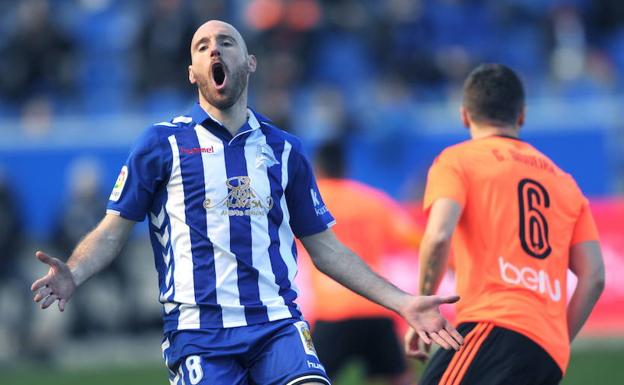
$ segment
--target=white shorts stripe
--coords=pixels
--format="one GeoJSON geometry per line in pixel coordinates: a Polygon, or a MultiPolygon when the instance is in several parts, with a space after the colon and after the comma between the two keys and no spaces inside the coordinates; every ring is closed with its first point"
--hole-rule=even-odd
{"type": "Polygon", "coordinates": [[[293,385],[304,384],[312,381],[313,380],[318,380],[318,382],[320,382],[324,384],[331,385],[331,382],[326,378],[322,376],[316,375],[306,375],[293,380],[287,383],[286,385],[293,385]]]}

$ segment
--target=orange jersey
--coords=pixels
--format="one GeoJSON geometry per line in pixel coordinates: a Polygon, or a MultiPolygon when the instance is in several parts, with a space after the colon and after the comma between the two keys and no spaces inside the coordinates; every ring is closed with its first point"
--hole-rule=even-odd
{"type": "MultiPolygon", "coordinates": [[[[376,189],[354,181],[339,179],[318,179],[318,186],[323,199],[336,221],[332,229],[340,241],[357,254],[375,271],[379,273],[384,256],[408,249],[416,250],[422,234],[402,207],[386,194],[376,189]]],[[[313,267],[310,272],[310,281],[313,291],[310,298],[317,319],[332,321],[355,317],[391,316],[392,312],[348,290],[313,267]]]]}
{"type": "Polygon", "coordinates": [[[489,322],[518,332],[530,338],[545,349],[565,372],[569,358],[569,340],[566,315],[567,292],[567,275],[570,247],[576,243],[598,239],[597,231],[586,199],[571,176],[560,169],[549,159],[529,144],[517,139],[497,136],[471,140],[449,147],[441,153],[430,168],[424,200],[425,212],[439,198],[452,198],[464,208],[452,241],[458,295],[462,297],[457,306],[457,322],[489,322]]]}

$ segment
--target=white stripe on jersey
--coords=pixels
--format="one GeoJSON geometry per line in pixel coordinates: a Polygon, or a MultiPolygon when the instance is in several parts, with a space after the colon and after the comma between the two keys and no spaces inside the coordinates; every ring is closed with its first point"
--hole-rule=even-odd
{"type": "MultiPolygon", "coordinates": [[[[213,245],[216,280],[216,291],[217,301],[222,307],[223,326],[227,328],[246,325],[244,306],[241,305],[238,287],[238,264],[235,256],[230,250],[230,231],[229,216],[222,216],[222,209],[206,210],[208,236],[213,245]]],[[[228,195],[228,189],[226,184],[227,176],[224,155],[223,143],[200,124],[195,127],[200,147],[207,148],[214,146],[214,153],[202,153],[202,158],[206,191],[206,198],[214,201],[217,196],[219,201],[228,195]]]]}
{"type": "MultiPolygon", "coordinates": [[[[294,279],[297,273],[297,263],[293,256],[291,248],[295,238],[289,223],[290,221],[290,216],[286,200],[286,195],[283,194],[279,203],[282,209],[283,215],[283,219],[279,228],[280,254],[286,264],[288,271],[288,278],[291,283],[291,289],[295,291],[299,297],[299,292],[294,279]]],[[[293,146],[287,141],[285,141],[281,160],[282,168],[282,188],[284,192],[288,184],[288,166],[290,154],[293,146]]],[[[299,307],[297,303],[297,308],[299,307]]]]}
{"type": "Polygon", "coordinates": [[[185,219],[185,199],[179,154],[176,138],[172,135],[168,137],[173,155],[171,175],[167,188],[168,197],[165,208],[170,219],[171,233],[171,247],[174,252],[174,281],[175,291],[173,300],[182,304],[179,309],[178,329],[185,329],[200,328],[199,310],[195,303],[193,264],[190,231],[185,219]]]}
{"type": "MultiPolygon", "coordinates": [[[[271,241],[269,234],[269,220],[268,215],[251,215],[252,264],[259,272],[258,283],[260,300],[267,308],[268,317],[270,321],[291,317],[291,313],[279,293],[280,287],[276,284],[269,254],[269,248],[271,241]]],[[[257,198],[263,200],[266,205],[266,197],[271,197],[271,189],[267,171],[267,165],[261,162],[257,163],[260,146],[267,146],[266,137],[257,129],[247,140],[245,148],[245,157],[247,165],[247,173],[250,178],[252,191],[257,194],[257,198]]]]}

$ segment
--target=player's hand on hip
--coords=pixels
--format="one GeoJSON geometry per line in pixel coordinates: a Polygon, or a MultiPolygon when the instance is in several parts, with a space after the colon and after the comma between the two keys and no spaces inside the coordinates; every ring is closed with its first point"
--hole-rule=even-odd
{"type": "Polygon", "coordinates": [[[48,273],[43,277],[37,280],[32,284],[31,289],[35,294],[33,300],[38,303],[42,301],[41,308],[44,309],[50,306],[56,301],[58,301],[58,306],[60,311],[64,311],[65,306],[73,294],[76,286],[73,276],[67,264],[57,258],[53,258],[41,251],[37,251],[35,255],[42,262],[50,266],[48,273]]]}
{"type": "Polygon", "coordinates": [[[434,342],[446,350],[451,349],[458,350],[463,342],[463,338],[451,324],[440,314],[439,305],[447,303],[454,303],[459,300],[459,296],[415,296],[406,304],[402,311],[402,315],[414,331],[425,344],[430,344],[434,342]]]}
{"type": "Polygon", "coordinates": [[[431,344],[427,344],[421,341],[418,334],[414,329],[410,327],[406,333],[404,337],[404,346],[405,352],[408,357],[416,359],[424,362],[429,359],[429,355],[431,344]]]}

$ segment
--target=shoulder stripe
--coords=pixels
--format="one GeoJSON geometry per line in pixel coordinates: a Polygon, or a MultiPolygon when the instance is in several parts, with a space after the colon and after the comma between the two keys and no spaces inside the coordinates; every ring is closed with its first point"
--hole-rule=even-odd
{"type": "Polygon", "coordinates": [[[178,116],[172,120],[172,123],[185,123],[187,124],[192,122],[192,118],[187,116],[178,116]]]}
{"type": "Polygon", "coordinates": [[[169,122],[159,122],[154,124],[156,126],[162,126],[173,127],[177,127],[177,125],[169,122]]]}
{"type": "Polygon", "coordinates": [[[260,120],[259,123],[275,129],[280,131],[284,131],[283,130],[273,124],[269,122],[260,120]]]}

